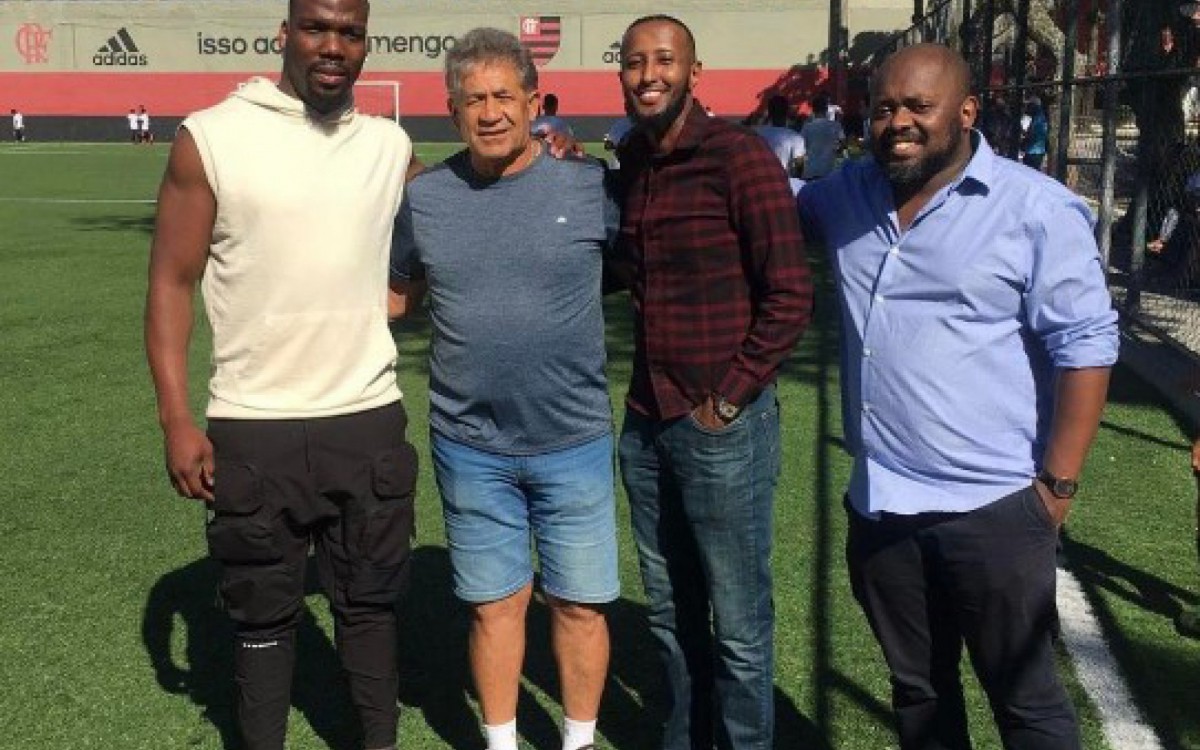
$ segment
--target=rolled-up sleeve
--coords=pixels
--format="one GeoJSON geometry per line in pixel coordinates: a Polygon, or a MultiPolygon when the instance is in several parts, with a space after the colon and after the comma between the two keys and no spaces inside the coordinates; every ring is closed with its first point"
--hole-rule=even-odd
{"type": "Polygon", "coordinates": [[[1043,343],[1054,367],[1070,369],[1110,366],[1117,361],[1119,347],[1118,318],[1107,287],[1103,265],[1092,233],[1090,212],[1082,202],[1073,199],[1054,202],[1047,206],[1030,229],[1034,234],[1032,272],[1026,297],[1028,324],[1043,343]]]}

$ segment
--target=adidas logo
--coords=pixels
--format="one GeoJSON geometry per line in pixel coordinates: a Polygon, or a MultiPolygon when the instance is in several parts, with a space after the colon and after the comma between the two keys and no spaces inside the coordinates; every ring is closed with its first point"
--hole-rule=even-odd
{"type": "Polygon", "coordinates": [[[104,44],[99,49],[92,59],[93,64],[99,66],[146,66],[148,62],[147,56],[140,51],[127,29],[123,27],[104,44]]]}

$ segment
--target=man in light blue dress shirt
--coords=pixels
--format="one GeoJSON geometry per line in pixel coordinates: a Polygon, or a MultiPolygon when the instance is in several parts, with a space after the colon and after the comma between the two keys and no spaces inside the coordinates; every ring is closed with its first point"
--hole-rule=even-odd
{"type": "Polygon", "coordinates": [[[902,749],[970,748],[959,669],[964,644],[991,705],[1005,747],[1011,750],[1080,748],[1075,713],[1056,673],[1052,641],[1057,531],[1068,513],[1085,457],[1098,426],[1118,345],[1116,322],[1086,206],[1063,186],[1030,169],[995,155],[973,126],[978,107],[963,58],[944,46],[920,45],[899,51],[880,68],[871,85],[871,158],[854,163],[800,191],[799,204],[808,232],[828,247],[838,281],[843,326],[842,371],[844,430],[855,463],[847,495],[849,526],[847,553],[853,589],[881,645],[892,678],[892,698],[902,749]]]}

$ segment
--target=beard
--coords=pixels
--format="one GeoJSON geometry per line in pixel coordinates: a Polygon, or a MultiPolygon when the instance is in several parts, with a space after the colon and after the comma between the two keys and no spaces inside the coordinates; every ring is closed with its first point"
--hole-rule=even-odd
{"type": "Polygon", "coordinates": [[[662,111],[648,116],[640,116],[634,107],[631,95],[625,94],[625,107],[626,113],[636,126],[650,131],[658,135],[664,134],[683,112],[690,98],[691,88],[687,87],[682,94],[668,103],[662,111]]]}
{"type": "MultiPolygon", "coordinates": [[[[882,167],[890,183],[895,186],[906,188],[919,188],[947,167],[953,162],[965,135],[956,128],[951,135],[945,147],[928,153],[916,160],[891,162],[887,157],[887,150],[891,143],[895,142],[895,138],[885,138],[876,151],[876,160],[882,167]]],[[[927,137],[917,142],[927,143],[927,137]]]]}

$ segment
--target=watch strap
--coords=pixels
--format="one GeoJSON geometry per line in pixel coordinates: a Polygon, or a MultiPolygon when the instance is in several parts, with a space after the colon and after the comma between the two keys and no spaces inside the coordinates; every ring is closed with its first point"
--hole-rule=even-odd
{"type": "Polygon", "coordinates": [[[1047,487],[1054,496],[1060,499],[1070,499],[1074,497],[1078,490],[1079,485],[1078,480],[1056,476],[1044,468],[1037,473],[1036,479],[1047,487]]]}

